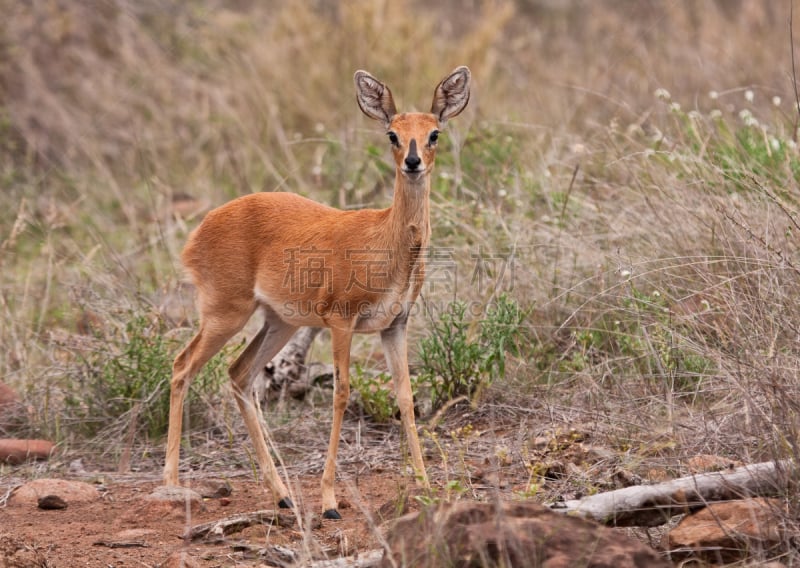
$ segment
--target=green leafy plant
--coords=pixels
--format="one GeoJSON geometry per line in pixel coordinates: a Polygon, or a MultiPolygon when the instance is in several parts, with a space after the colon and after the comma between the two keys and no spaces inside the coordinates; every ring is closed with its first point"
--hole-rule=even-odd
{"type": "MultiPolygon", "coordinates": [[[[434,324],[428,337],[422,340],[420,350],[423,371],[411,380],[415,398],[420,390],[429,390],[433,409],[461,395],[472,396],[482,387],[505,375],[507,355],[518,355],[523,334],[521,325],[525,314],[515,301],[503,293],[486,309],[484,320],[471,320],[468,316],[468,305],[459,301],[449,303],[448,308],[434,324]]],[[[351,386],[358,394],[364,412],[378,422],[386,422],[399,413],[391,388],[391,376],[385,373],[370,374],[357,364],[351,380],[351,386]]]]}
{"type": "Polygon", "coordinates": [[[502,293],[486,312],[485,319],[477,321],[469,320],[467,303],[459,301],[452,302],[433,325],[429,334],[420,344],[420,357],[423,370],[421,377],[431,385],[432,406],[436,408],[459,396],[473,396],[480,388],[505,375],[505,362],[507,354],[518,355],[523,332],[522,323],[525,315],[515,300],[502,293]]]}
{"type": "Polygon", "coordinates": [[[360,365],[356,364],[354,373],[351,378],[351,386],[358,393],[363,411],[377,422],[382,423],[388,422],[399,411],[391,390],[392,377],[386,373],[380,373],[376,375],[367,373],[360,365]]]}
{"type": "MultiPolygon", "coordinates": [[[[66,397],[65,402],[79,433],[91,436],[123,419],[126,423],[133,419],[150,438],[158,438],[166,432],[169,416],[171,374],[173,357],[180,346],[178,342],[168,337],[163,319],[145,314],[132,313],[124,330],[106,339],[109,343],[106,349],[93,351],[85,359],[81,374],[66,397]]],[[[216,393],[227,376],[225,360],[228,353],[222,353],[207,364],[192,384],[186,402],[190,415],[200,418],[203,412],[201,392],[206,395],[216,393]]]]}

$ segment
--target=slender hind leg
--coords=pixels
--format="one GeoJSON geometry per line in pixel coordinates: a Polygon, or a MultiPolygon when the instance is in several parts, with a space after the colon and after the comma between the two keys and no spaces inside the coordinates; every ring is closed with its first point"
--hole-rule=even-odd
{"type": "Polygon", "coordinates": [[[254,446],[258,463],[266,484],[271,492],[274,500],[281,508],[291,508],[293,505],[286,488],[270,455],[253,398],[252,387],[253,380],[288,341],[297,328],[285,323],[268,312],[264,325],[238,358],[231,366],[229,371],[236,401],[254,446]]]}
{"type": "Polygon", "coordinates": [[[224,345],[234,335],[240,331],[254,311],[254,305],[240,310],[227,310],[225,319],[213,319],[202,321],[200,329],[193,339],[179,354],[174,361],[170,390],[170,405],[167,448],[163,478],[166,485],[178,485],[178,469],[184,400],[191,382],[203,367],[224,345]]]}

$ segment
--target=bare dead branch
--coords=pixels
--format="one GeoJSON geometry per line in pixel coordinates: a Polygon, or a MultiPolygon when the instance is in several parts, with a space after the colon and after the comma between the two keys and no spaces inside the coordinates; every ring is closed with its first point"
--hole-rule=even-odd
{"type": "Polygon", "coordinates": [[[689,476],[654,485],[629,487],[553,505],[554,510],[596,520],[607,525],[624,526],[656,526],[666,523],[672,516],[685,513],[705,506],[710,502],[742,498],[746,496],[762,496],[775,495],[785,488],[788,475],[796,470],[793,462],[788,461],[768,462],[749,465],[732,470],[689,476]]]}

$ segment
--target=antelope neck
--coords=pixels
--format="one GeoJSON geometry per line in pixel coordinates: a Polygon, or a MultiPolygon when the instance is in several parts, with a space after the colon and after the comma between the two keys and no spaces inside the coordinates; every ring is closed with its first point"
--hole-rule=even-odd
{"type": "Polygon", "coordinates": [[[412,242],[406,243],[411,246],[418,246],[423,248],[427,246],[430,232],[430,172],[422,174],[420,178],[411,182],[398,171],[394,187],[394,198],[389,214],[389,231],[396,237],[407,236],[412,242]]]}

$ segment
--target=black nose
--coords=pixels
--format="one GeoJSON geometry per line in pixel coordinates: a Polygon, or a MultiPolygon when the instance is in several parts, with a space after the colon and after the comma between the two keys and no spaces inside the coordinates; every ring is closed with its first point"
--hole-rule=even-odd
{"type": "Polygon", "coordinates": [[[417,169],[421,162],[421,159],[416,155],[410,155],[405,158],[405,162],[406,166],[409,170],[413,170],[417,169]]]}
{"type": "Polygon", "coordinates": [[[409,145],[409,149],[407,157],[405,159],[405,164],[408,170],[413,171],[417,169],[421,162],[421,158],[418,156],[416,140],[412,138],[409,145]]]}

